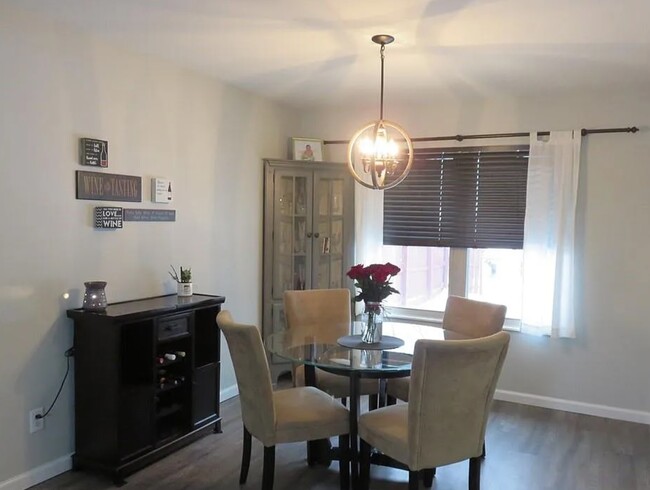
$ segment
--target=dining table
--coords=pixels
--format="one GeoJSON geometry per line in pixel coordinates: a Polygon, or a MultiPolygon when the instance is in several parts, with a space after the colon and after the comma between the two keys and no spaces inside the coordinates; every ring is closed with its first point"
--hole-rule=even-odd
{"type": "MultiPolygon", "coordinates": [[[[321,338],[316,334],[305,335],[300,333],[300,328],[270,334],[265,341],[265,346],[268,352],[305,367],[305,385],[316,385],[316,368],[335,374],[347,376],[349,380],[349,422],[351,475],[353,488],[359,488],[359,459],[358,418],[360,411],[360,379],[365,378],[380,379],[380,407],[385,390],[386,379],[410,376],[415,342],[420,339],[451,340],[468,339],[464,335],[434,326],[403,322],[388,321],[382,324],[382,341],[374,344],[364,344],[359,335],[363,323],[354,321],[350,323],[349,335],[341,338],[334,344],[326,334],[321,338]]],[[[308,459],[313,459],[312,454],[316,451],[314,443],[308,443],[308,459]]]]}

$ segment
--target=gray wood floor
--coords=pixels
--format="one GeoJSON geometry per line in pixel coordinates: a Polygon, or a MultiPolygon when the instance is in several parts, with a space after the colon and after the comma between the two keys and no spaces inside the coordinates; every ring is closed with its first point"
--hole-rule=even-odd
{"type": "MultiPolygon", "coordinates": [[[[650,426],[495,401],[491,414],[487,437],[487,456],[482,466],[482,490],[650,490],[650,426]]],[[[124,489],[170,489],[218,490],[238,489],[242,430],[239,402],[236,398],[222,403],[223,433],[210,435],[127,478],[128,482],[124,489]]],[[[336,461],[330,468],[319,467],[309,468],[306,464],[305,444],[278,445],[276,455],[275,490],[338,490],[338,469],[336,461]]],[[[32,488],[41,490],[52,489],[88,490],[114,489],[110,480],[90,474],[68,472],[32,488]]],[[[467,463],[463,462],[438,469],[433,488],[437,490],[458,490],[467,488],[467,463]]],[[[371,473],[371,488],[379,490],[405,490],[407,486],[407,472],[373,466],[371,473]]],[[[261,486],[262,446],[254,440],[251,467],[247,484],[241,488],[259,490],[261,486]]]]}

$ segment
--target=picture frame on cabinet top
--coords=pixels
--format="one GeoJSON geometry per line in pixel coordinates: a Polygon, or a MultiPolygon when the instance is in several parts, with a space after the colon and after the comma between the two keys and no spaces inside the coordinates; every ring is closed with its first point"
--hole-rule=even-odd
{"type": "Polygon", "coordinates": [[[312,138],[305,138],[293,137],[290,141],[290,158],[294,160],[320,162],[324,161],[323,156],[323,140],[312,138]]]}

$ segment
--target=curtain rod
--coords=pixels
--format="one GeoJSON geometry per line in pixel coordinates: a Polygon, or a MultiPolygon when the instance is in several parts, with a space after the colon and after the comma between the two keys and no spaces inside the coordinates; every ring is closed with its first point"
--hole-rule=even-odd
{"type": "MultiPolygon", "coordinates": [[[[519,132],[515,133],[500,133],[482,134],[460,135],[450,136],[430,137],[410,138],[414,142],[437,141],[447,141],[451,140],[462,141],[468,139],[486,139],[499,138],[526,137],[530,136],[531,132],[519,132]]],[[[581,129],[581,136],[585,136],[590,134],[611,133],[635,133],[639,131],[639,127],[633,126],[634,127],[619,128],[581,129]]],[[[323,144],[348,144],[350,140],[325,140],[323,144]]],[[[551,131],[541,131],[536,133],[541,136],[548,136],[551,131]]]]}

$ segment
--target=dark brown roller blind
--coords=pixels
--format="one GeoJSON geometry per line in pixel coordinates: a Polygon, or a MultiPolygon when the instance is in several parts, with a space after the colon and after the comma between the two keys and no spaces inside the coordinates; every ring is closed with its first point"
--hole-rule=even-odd
{"type": "Polygon", "coordinates": [[[456,247],[463,248],[522,248],[524,219],[526,203],[526,185],[529,149],[528,145],[516,146],[469,147],[459,148],[420,148],[415,150],[413,167],[407,178],[395,188],[384,191],[384,245],[456,247]]]}

